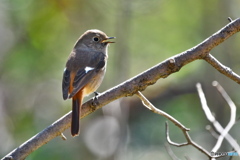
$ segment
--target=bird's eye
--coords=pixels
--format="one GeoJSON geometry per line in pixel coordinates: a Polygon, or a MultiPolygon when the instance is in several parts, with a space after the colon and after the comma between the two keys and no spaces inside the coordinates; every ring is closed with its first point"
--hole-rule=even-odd
{"type": "Polygon", "coordinates": [[[99,42],[99,38],[97,37],[93,37],[93,40],[97,42],[98,40],[99,42]]]}

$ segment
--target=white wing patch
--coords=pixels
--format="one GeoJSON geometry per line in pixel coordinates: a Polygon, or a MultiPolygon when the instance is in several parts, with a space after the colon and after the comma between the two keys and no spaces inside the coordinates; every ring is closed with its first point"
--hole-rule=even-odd
{"type": "Polygon", "coordinates": [[[94,70],[94,68],[92,67],[87,67],[89,66],[85,67],[85,72],[87,73],[92,70],[94,70]]]}

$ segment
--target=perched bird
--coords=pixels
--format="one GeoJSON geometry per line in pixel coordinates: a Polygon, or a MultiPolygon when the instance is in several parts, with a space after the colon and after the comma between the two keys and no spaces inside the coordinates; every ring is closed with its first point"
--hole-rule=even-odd
{"type": "Polygon", "coordinates": [[[62,82],[62,92],[64,100],[72,98],[72,113],[71,132],[72,136],[77,136],[79,133],[79,128],[81,107],[83,98],[88,95],[96,91],[100,85],[102,81],[105,74],[108,55],[107,51],[109,43],[115,43],[109,40],[116,38],[114,37],[109,37],[103,32],[99,30],[94,29],[92,30],[87,30],[84,34],[80,36],[68,58],[65,69],[64,70],[62,82]]]}

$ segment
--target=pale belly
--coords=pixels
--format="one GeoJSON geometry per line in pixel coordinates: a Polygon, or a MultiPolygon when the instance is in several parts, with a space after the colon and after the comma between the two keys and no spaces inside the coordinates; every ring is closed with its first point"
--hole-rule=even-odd
{"type": "Polygon", "coordinates": [[[106,69],[104,67],[104,69],[99,71],[97,75],[90,80],[88,84],[84,87],[84,93],[86,96],[92,93],[98,89],[102,82],[105,74],[106,69]]]}

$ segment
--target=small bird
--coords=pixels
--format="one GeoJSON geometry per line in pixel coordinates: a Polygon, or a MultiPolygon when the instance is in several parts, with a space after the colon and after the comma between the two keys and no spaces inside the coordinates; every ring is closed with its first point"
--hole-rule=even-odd
{"type": "Polygon", "coordinates": [[[87,30],[84,34],[80,36],[69,56],[68,60],[67,60],[63,75],[62,84],[62,92],[64,100],[72,98],[72,113],[71,130],[71,134],[73,137],[79,135],[79,128],[81,108],[83,98],[88,95],[96,91],[100,85],[105,75],[108,56],[108,50],[109,43],[115,43],[110,40],[116,37],[109,37],[103,32],[94,28],[93,30],[87,30]]]}

